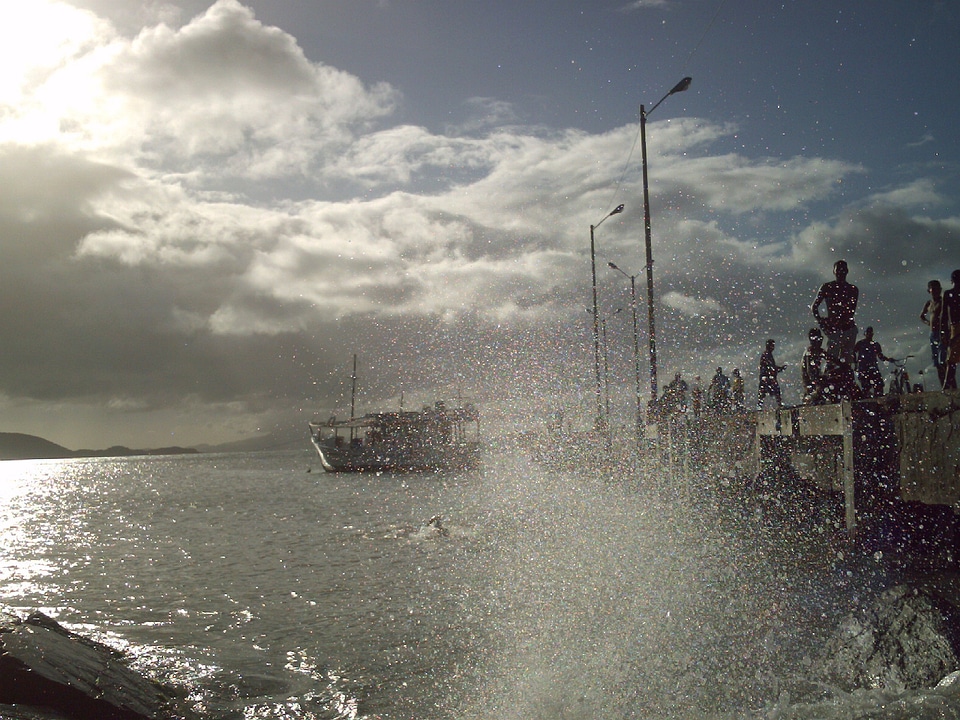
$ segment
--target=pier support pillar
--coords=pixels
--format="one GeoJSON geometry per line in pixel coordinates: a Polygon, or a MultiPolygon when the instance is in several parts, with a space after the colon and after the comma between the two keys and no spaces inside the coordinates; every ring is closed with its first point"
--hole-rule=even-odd
{"type": "Polygon", "coordinates": [[[851,535],[855,533],[857,520],[856,508],[852,417],[852,405],[848,400],[838,404],[805,406],[759,411],[757,422],[759,464],[761,469],[766,462],[789,462],[800,475],[825,491],[842,491],[844,499],[844,513],[846,529],[851,535]],[[766,452],[773,452],[776,457],[766,457],[766,452]],[[765,444],[764,437],[772,439],[765,444]]]}
{"type": "Polygon", "coordinates": [[[850,401],[844,401],[840,403],[841,419],[841,427],[843,440],[842,477],[845,506],[845,523],[848,531],[852,536],[856,531],[856,508],[853,444],[852,421],[852,405],[850,401]]]}

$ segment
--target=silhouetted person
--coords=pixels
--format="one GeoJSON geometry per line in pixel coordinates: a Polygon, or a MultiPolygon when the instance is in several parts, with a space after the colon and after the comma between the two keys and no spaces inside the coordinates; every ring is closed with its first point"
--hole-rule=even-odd
{"type": "Polygon", "coordinates": [[[827,337],[827,356],[834,358],[838,363],[849,365],[853,360],[853,352],[858,332],[854,319],[859,297],[858,287],[847,282],[848,268],[846,261],[838,260],[834,265],[833,271],[836,279],[821,286],[811,308],[813,314],[822,331],[827,337]],[[819,309],[821,304],[826,304],[827,316],[820,316],[819,309]]]}
{"type": "Polygon", "coordinates": [[[942,297],[943,301],[941,315],[941,341],[946,343],[947,347],[945,374],[943,389],[957,389],[956,373],[957,367],[960,362],[960,269],[956,269],[951,274],[952,288],[944,292],[942,297]]]}
{"type": "Polygon", "coordinates": [[[822,346],[822,332],[817,328],[811,328],[808,334],[809,344],[803,355],[801,363],[801,373],[804,389],[803,404],[822,404],[824,400],[823,392],[824,386],[824,373],[825,353],[822,346]]]}
{"type": "Polygon", "coordinates": [[[695,376],[691,391],[691,400],[694,417],[699,418],[702,412],[703,407],[704,391],[702,386],[701,377],[699,376],[695,376]]]}
{"type": "Polygon", "coordinates": [[[872,327],[868,327],[865,331],[865,337],[856,343],[854,351],[857,364],[857,373],[860,385],[866,397],[878,397],[882,395],[884,382],[878,364],[879,359],[893,363],[893,359],[884,355],[879,343],[873,339],[874,332],[872,327]]]}
{"type": "Polygon", "coordinates": [[[686,394],[688,387],[686,382],[682,379],[682,375],[678,371],[665,390],[662,400],[665,412],[669,413],[686,412],[686,394]]]}
{"type": "Polygon", "coordinates": [[[945,376],[945,365],[947,345],[947,337],[941,337],[942,291],[941,283],[937,280],[930,280],[927,285],[927,290],[931,298],[926,302],[920,315],[920,320],[930,327],[930,343],[932,360],[937,372],[940,386],[943,387],[945,376]]]}
{"type": "Polygon", "coordinates": [[[733,405],[734,412],[742,412],[745,408],[745,402],[744,381],[738,368],[735,368],[732,373],[731,384],[731,394],[733,405]]]}
{"type": "Polygon", "coordinates": [[[715,375],[712,379],[708,389],[708,404],[716,414],[724,414],[729,411],[730,397],[730,380],[723,374],[722,367],[718,367],[715,375]]]}
{"type": "Polygon", "coordinates": [[[758,400],[757,410],[763,410],[763,399],[768,395],[776,399],[778,408],[782,407],[781,391],[778,380],[778,374],[784,370],[785,366],[777,365],[772,354],[776,344],[773,339],[767,339],[765,349],[760,358],[759,365],[758,400]]]}

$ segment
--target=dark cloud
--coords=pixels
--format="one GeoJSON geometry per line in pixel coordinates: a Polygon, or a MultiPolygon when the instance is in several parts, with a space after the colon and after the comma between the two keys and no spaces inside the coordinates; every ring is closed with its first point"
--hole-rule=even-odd
{"type": "MultiPolygon", "coordinates": [[[[593,394],[589,228],[621,201],[627,209],[596,228],[598,287],[616,396],[626,408],[632,399],[633,339],[628,279],[606,267],[610,259],[637,277],[641,349],[646,341],[642,187],[635,147],[638,126],[629,122],[600,133],[519,125],[513,106],[495,98],[471,101],[484,122],[444,122],[442,133],[400,119],[405,100],[398,89],[310,59],[293,35],[263,23],[239,1],[130,8],[91,0],[84,6],[112,16],[116,26],[93,22],[65,59],[25,74],[15,94],[0,96],[0,294],[7,310],[0,319],[0,391],[11,430],[63,433],[51,439],[71,445],[147,444],[174,429],[184,443],[223,441],[281,426],[299,428],[311,414],[344,414],[352,355],[359,356],[362,408],[462,394],[484,401],[492,414],[535,414],[557,402],[589,409],[593,394]]],[[[957,257],[960,219],[935,165],[912,165],[913,173],[872,186],[876,171],[865,163],[815,152],[755,155],[739,144],[740,124],[681,117],[648,123],[656,311],[661,373],[707,374],[718,364],[751,368],[766,337],[777,336],[783,361],[799,355],[814,293],[836,258],[846,257],[862,294],[861,316],[883,330],[885,350],[902,355],[924,345],[917,319],[928,278],[946,279],[957,257]]]]}

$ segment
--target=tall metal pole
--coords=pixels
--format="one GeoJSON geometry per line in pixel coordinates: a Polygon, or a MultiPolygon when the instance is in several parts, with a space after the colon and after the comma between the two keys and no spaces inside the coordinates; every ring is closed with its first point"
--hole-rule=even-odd
{"type": "Polygon", "coordinates": [[[590,247],[592,282],[592,308],[593,324],[594,358],[596,389],[596,407],[595,428],[598,432],[603,430],[602,390],[601,384],[599,320],[596,271],[594,233],[595,225],[590,225],[590,247]]]}
{"type": "Polygon", "coordinates": [[[637,310],[635,280],[635,276],[630,275],[631,289],[631,303],[633,330],[635,377],[636,411],[635,424],[637,447],[640,447],[642,437],[641,426],[641,422],[643,417],[641,393],[640,367],[639,352],[639,337],[637,319],[637,310]]]}
{"type": "MultiPolygon", "coordinates": [[[[651,223],[649,202],[647,150],[646,145],[646,120],[648,113],[641,103],[640,110],[640,117],[643,197],[644,211],[644,231],[646,258],[648,315],[650,371],[651,405],[656,402],[658,393],[656,341],[655,332],[654,305],[653,262],[651,235],[651,223]]],[[[684,91],[690,87],[691,77],[685,77],[651,108],[650,113],[657,108],[666,98],[675,93],[684,91]]]]}
{"type": "MultiPolygon", "coordinates": [[[[607,340],[606,319],[601,319],[601,325],[603,349],[603,372],[605,396],[606,422],[607,441],[608,447],[612,445],[612,428],[610,424],[611,409],[610,404],[609,373],[609,348],[607,340]]],[[[620,313],[623,308],[618,308],[610,313],[610,317],[620,313]]]]}
{"type": "Polygon", "coordinates": [[[633,336],[633,350],[635,370],[635,396],[636,404],[635,427],[637,448],[640,448],[643,435],[642,429],[643,415],[641,384],[641,373],[639,343],[639,330],[637,314],[637,305],[635,275],[631,275],[612,262],[608,262],[608,266],[622,274],[630,280],[631,288],[631,305],[633,336]]]}
{"type": "Polygon", "coordinates": [[[603,369],[604,383],[605,405],[606,416],[608,425],[607,430],[609,433],[610,429],[609,420],[611,412],[610,403],[609,376],[609,362],[607,336],[606,325],[606,319],[601,320],[601,328],[603,344],[603,369]]]}
{"type": "Polygon", "coordinates": [[[613,215],[621,213],[624,209],[624,204],[621,204],[608,213],[595,225],[590,225],[590,248],[592,283],[592,306],[593,324],[594,358],[596,389],[596,409],[595,430],[604,432],[604,423],[600,358],[600,338],[595,253],[594,231],[604,220],[613,215]]]}
{"type": "Polygon", "coordinates": [[[644,230],[646,262],[649,350],[650,380],[650,400],[651,406],[656,402],[658,394],[656,347],[655,332],[654,294],[652,244],[651,233],[651,220],[649,202],[647,152],[646,141],[646,109],[641,103],[640,110],[643,202],[644,212],[644,230]]]}

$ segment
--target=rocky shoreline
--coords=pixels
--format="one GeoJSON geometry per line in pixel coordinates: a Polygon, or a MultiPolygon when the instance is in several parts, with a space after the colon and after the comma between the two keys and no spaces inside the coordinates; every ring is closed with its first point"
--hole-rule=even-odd
{"type": "Polygon", "coordinates": [[[35,612],[23,619],[0,612],[0,720],[194,720],[195,716],[179,707],[181,700],[175,692],[132,670],[121,653],[105,645],[71,632],[43,613],[35,612]]]}

